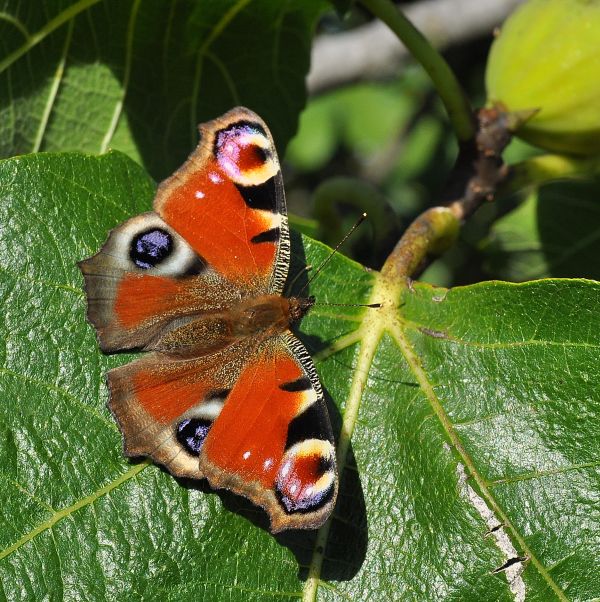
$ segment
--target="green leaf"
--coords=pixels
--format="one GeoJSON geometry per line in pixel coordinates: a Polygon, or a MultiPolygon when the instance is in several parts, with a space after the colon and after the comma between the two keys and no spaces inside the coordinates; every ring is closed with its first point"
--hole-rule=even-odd
{"type": "Polygon", "coordinates": [[[600,264],[597,259],[600,255],[600,182],[570,180],[548,183],[533,187],[515,197],[521,203],[516,209],[494,223],[484,249],[489,270],[493,275],[511,280],[522,281],[550,276],[600,279],[600,264]]]}
{"type": "Polygon", "coordinates": [[[305,101],[304,79],[308,69],[310,44],[314,23],[324,4],[323,0],[306,0],[294,3],[240,0],[174,0],[170,2],[142,2],[138,0],[44,0],[42,9],[38,0],[15,3],[0,14],[0,158],[40,150],[78,150],[101,153],[110,148],[122,150],[144,165],[155,177],[163,178],[179,166],[197,140],[197,124],[240,104],[248,106],[267,119],[278,145],[282,150],[296,129],[298,114],[305,101]]]}
{"type": "MultiPolygon", "coordinates": [[[[581,280],[550,280],[520,285],[489,283],[449,290],[418,284],[406,288],[337,255],[310,288],[321,303],[382,302],[382,309],[317,305],[301,324],[301,335],[315,355],[337,433],[342,482],[333,520],[317,533],[268,534],[264,515],[234,495],[211,492],[205,484],[178,481],[153,464],[131,462],[122,457],[120,435],[107,409],[103,374],[108,368],[129,361],[130,356],[102,356],[92,329],[85,321],[85,300],[75,262],[98,250],[109,229],[131,215],[150,208],[154,186],[142,169],[123,155],[115,152],[97,157],[75,153],[30,155],[0,162],[0,395],[0,590],[6,599],[240,600],[489,600],[587,600],[599,597],[600,516],[597,497],[600,489],[599,404],[600,284],[581,280]],[[501,570],[513,558],[526,558],[501,570]]],[[[329,251],[321,244],[294,236],[294,273],[305,260],[317,265],[329,251]]]]}

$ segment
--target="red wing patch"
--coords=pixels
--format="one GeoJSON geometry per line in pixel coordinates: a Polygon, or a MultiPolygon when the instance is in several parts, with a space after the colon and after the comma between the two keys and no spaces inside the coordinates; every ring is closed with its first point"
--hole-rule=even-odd
{"type": "Polygon", "coordinates": [[[304,374],[297,361],[288,356],[273,356],[272,351],[267,350],[248,364],[235,385],[223,409],[204,444],[203,451],[211,462],[225,471],[237,474],[248,482],[258,481],[265,487],[272,487],[284,452],[289,424],[298,413],[306,399],[306,391],[291,392],[280,389],[282,383],[297,381],[304,374]]]}
{"type": "Polygon", "coordinates": [[[120,324],[127,329],[133,329],[138,327],[146,321],[154,319],[158,316],[162,316],[174,313],[183,314],[186,308],[193,308],[195,302],[192,289],[189,281],[166,277],[127,273],[118,284],[114,307],[116,316],[120,324]]]}
{"type": "Polygon", "coordinates": [[[273,141],[264,122],[252,112],[239,108],[218,119],[201,126],[201,142],[180,170],[160,185],[154,204],[155,211],[216,271],[233,283],[263,292],[281,292],[289,261],[289,239],[282,178],[273,141]]]}
{"type": "Polygon", "coordinates": [[[273,270],[277,248],[277,241],[266,241],[261,244],[253,244],[252,240],[277,226],[280,218],[278,214],[249,208],[240,191],[215,162],[211,161],[202,172],[189,175],[181,185],[174,186],[158,211],[163,219],[170,225],[215,269],[233,282],[244,282],[259,277],[267,280],[273,270]]]}
{"type": "Polygon", "coordinates": [[[143,358],[121,367],[111,370],[108,374],[110,394],[109,408],[117,420],[123,434],[125,451],[128,455],[137,456],[144,455],[165,466],[175,475],[199,478],[203,476],[198,465],[198,453],[204,437],[220,411],[223,402],[239,373],[239,365],[235,359],[238,354],[247,352],[244,342],[215,353],[209,357],[184,360],[178,360],[159,353],[148,353],[143,358]]]}
{"type": "Polygon", "coordinates": [[[133,391],[141,407],[152,419],[164,424],[168,424],[183,414],[206,397],[210,390],[214,390],[215,385],[205,379],[197,380],[198,362],[190,361],[183,361],[170,365],[165,363],[160,370],[140,370],[134,374],[132,379],[133,391]]]}

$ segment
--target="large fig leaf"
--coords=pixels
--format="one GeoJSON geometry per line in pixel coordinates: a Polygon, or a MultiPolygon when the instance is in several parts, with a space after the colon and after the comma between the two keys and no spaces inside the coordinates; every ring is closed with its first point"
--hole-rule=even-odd
{"type": "MultiPolygon", "coordinates": [[[[337,439],[342,481],[339,500],[331,522],[317,533],[268,534],[265,515],[234,495],[212,492],[205,484],[177,481],[154,464],[129,461],[122,456],[120,436],[107,409],[103,373],[131,357],[102,355],[85,317],[85,301],[76,261],[98,250],[109,229],[131,215],[150,208],[154,184],[134,162],[115,152],[96,157],[76,153],[29,155],[0,162],[0,477],[0,594],[8,600],[340,600],[588,600],[600,597],[600,469],[600,396],[598,392],[600,333],[600,284],[582,280],[549,280],[526,284],[488,283],[450,290],[392,282],[338,255],[310,287],[320,302],[301,324],[301,335],[314,354],[330,404],[337,439]],[[323,303],[382,302],[381,309],[330,306],[323,303]]],[[[317,265],[329,251],[320,244],[294,237],[294,274],[305,260],[317,265]]]]}
{"type": "Polygon", "coordinates": [[[311,37],[315,20],[323,5],[323,0],[305,0],[291,3],[266,0],[174,0],[170,1],[110,0],[12,0],[0,9],[0,158],[40,150],[79,150],[103,153],[107,148],[121,149],[140,162],[159,179],[174,171],[197,141],[197,125],[241,103],[266,116],[278,144],[282,149],[296,129],[298,114],[305,101],[304,78],[308,70],[311,37]]]}
{"type": "Polygon", "coordinates": [[[494,223],[484,249],[489,270],[493,275],[511,280],[522,281],[550,276],[565,277],[577,276],[595,279],[600,279],[600,192],[600,181],[564,180],[532,186],[515,195],[519,203],[516,208],[494,223]]]}

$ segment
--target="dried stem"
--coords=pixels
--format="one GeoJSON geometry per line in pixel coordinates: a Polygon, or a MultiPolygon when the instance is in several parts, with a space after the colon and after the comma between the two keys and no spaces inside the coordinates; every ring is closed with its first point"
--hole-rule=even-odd
{"type": "Polygon", "coordinates": [[[488,108],[477,111],[477,130],[474,138],[462,144],[454,169],[448,180],[444,197],[447,202],[446,206],[435,207],[425,211],[410,225],[386,260],[382,269],[382,274],[395,279],[417,276],[428,264],[432,257],[445,251],[455,240],[462,224],[468,219],[483,202],[493,200],[498,185],[506,179],[508,172],[501,155],[511,138],[510,129],[512,123],[510,115],[498,108],[488,108]]]}

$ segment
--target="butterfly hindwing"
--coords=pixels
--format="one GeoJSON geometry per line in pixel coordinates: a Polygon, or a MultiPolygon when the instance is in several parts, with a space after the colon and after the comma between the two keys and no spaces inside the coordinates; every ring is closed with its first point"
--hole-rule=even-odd
{"type": "Polygon", "coordinates": [[[200,478],[204,476],[199,467],[198,457],[202,444],[223,406],[242,369],[245,356],[249,353],[248,342],[242,340],[233,345],[202,358],[188,359],[178,359],[158,352],[150,353],[127,365],[111,370],[108,374],[110,396],[109,407],[116,419],[123,434],[125,453],[130,456],[146,456],[163,465],[175,476],[200,478]]]}
{"type": "Polygon", "coordinates": [[[125,453],[131,456],[148,456],[165,467],[175,476],[195,478],[207,477],[212,486],[231,490],[264,507],[270,517],[273,533],[284,529],[318,527],[329,514],[337,496],[337,472],[332,433],[322,391],[311,360],[301,343],[290,332],[258,344],[244,340],[201,359],[175,359],[156,352],[109,372],[110,408],[123,432],[125,453]]]}
{"type": "Polygon", "coordinates": [[[249,498],[268,512],[273,532],[293,528],[318,527],[330,513],[337,495],[337,471],[332,432],[322,391],[312,362],[302,344],[289,332],[266,341],[249,360],[237,380],[205,441],[200,454],[200,469],[214,487],[224,487],[249,498]]]}

